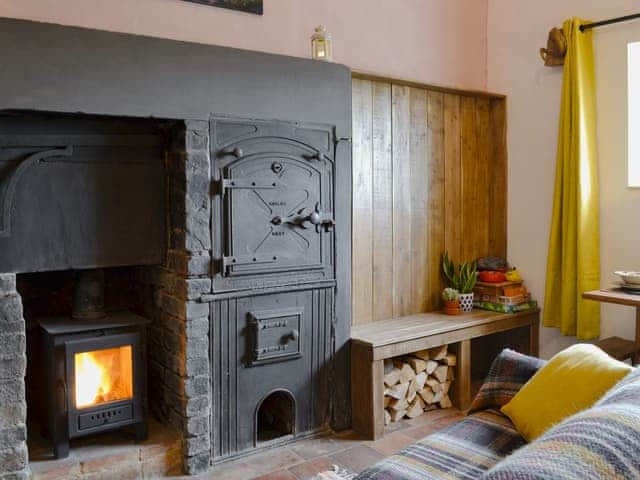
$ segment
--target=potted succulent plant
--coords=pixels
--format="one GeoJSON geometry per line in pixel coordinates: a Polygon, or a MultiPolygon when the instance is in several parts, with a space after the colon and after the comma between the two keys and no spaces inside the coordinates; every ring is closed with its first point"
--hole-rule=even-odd
{"type": "Polygon", "coordinates": [[[444,305],[443,309],[445,314],[452,315],[457,315],[461,313],[461,311],[458,297],[459,293],[457,289],[451,288],[445,288],[442,293],[444,305]]]}
{"type": "Polygon", "coordinates": [[[449,257],[446,251],[443,256],[442,265],[443,271],[450,287],[458,291],[458,298],[461,310],[467,312],[473,310],[473,302],[474,296],[473,292],[477,279],[477,266],[476,262],[466,263],[461,263],[456,267],[449,257]]]}

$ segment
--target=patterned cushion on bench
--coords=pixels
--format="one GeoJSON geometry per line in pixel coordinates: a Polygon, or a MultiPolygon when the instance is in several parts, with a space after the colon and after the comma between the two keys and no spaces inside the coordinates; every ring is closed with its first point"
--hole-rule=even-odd
{"type": "Polygon", "coordinates": [[[424,480],[449,478],[476,480],[487,470],[514,450],[522,446],[525,442],[515,430],[508,418],[496,411],[487,410],[465,418],[461,421],[433,434],[366,470],[356,477],[356,480],[424,480]]]}
{"type": "Polygon", "coordinates": [[[640,444],[640,371],[634,371],[610,390],[595,406],[571,417],[552,428],[535,441],[519,450],[486,473],[482,480],[563,480],[636,479],[640,478],[640,456],[637,449],[640,444]]]}
{"type": "Polygon", "coordinates": [[[521,388],[540,368],[546,364],[545,360],[521,354],[509,349],[505,349],[496,357],[482,386],[471,405],[469,413],[487,409],[498,409],[507,404],[521,388]]]}

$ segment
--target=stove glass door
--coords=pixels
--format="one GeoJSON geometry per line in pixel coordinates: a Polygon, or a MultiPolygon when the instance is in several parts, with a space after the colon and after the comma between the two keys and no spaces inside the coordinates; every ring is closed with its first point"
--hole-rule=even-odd
{"type": "Polygon", "coordinates": [[[89,351],[77,352],[73,355],[75,376],[74,381],[75,389],[75,402],[76,408],[81,409],[117,401],[133,399],[133,354],[132,345],[124,345],[116,347],[89,351]]]}

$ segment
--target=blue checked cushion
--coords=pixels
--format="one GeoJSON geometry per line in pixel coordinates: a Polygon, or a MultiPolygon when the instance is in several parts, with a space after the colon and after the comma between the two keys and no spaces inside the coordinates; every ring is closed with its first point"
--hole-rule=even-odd
{"type": "Polygon", "coordinates": [[[556,425],[536,440],[518,451],[493,468],[482,477],[483,480],[571,480],[640,479],[640,455],[638,450],[640,443],[640,371],[636,369],[615,386],[591,408],[575,415],[556,425]]]}
{"type": "Polygon", "coordinates": [[[496,357],[491,366],[488,375],[471,405],[469,413],[475,412],[486,409],[499,409],[510,401],[521,388],[547,361],[521,354],[509,349],[505,349],[496,357]]]}
{"type": "Polygon", "coordinates": [[[411,480],[458,479],[477,480],[486,471],[514,450],[524,445],[525,441],[517,432],[507,417],[494,410],[486,410],[470,416],[433,434],[369,468],[357,476],[355,480],[411,480]]]}

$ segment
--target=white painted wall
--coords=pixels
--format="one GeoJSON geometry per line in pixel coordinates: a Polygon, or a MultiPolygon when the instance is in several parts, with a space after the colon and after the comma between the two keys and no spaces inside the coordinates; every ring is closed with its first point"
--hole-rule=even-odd
{"type": "MultiPolygon", "coordinates": [[[[628,103],[629,107],[628,118],[628,131],[640,132],[640,41],[636,41],[628,45],[628,73],[627,77],[628,85],[628,103]],[[634,85],[638,87],[633,88],[634,85]]],[[[629,158],[628,167],[629,186],[640,188],[640,135],[628,135],[628,154],[629,158]]]]}
{"type": "Polygon", "coordinates": [[[357,70],[422,82],[481,89],[486,88],[486,26],[487,0],[264,0],[264,15],[260,16],[177,0],[0,0],[0,16],[197,42],[309,58],[310,54],[310,37],[317,24],[324,24],[334,36],[334,60],[357,70]]]}
{"type": "MultiPolygon", "coordinates": [[[[488,23],[488,89],[508,94],[509,200],[508,227],[508,248],[510,260],[522,271],[533,294],[543,305],[547,249],[553,194],[558,115],[563,68],[544,67],[538,53],[539,48],[545,46],[548,30],[573,16],[597,20],[640,12],[640,2],[624,0],[489,0],[488,23]]],[[[626,58],[628,42],[640,41],[640,21],[597,29],[594,34],[596,60],[598,149],[600,162],[601,198],[601,262],[603,286],[609,286],[615,279],[611,272],[617,269],[640,269],[640,189],[627,188],[627,80],[626,58]]],[[[602,336],[616,335],[633,339],[635,313],[628,307],[603,306],[602,336]]],[[[543,328],[541,334],[541,354],[548,357],[576,339],[561,336],[557,330],[543,328]]]]}

